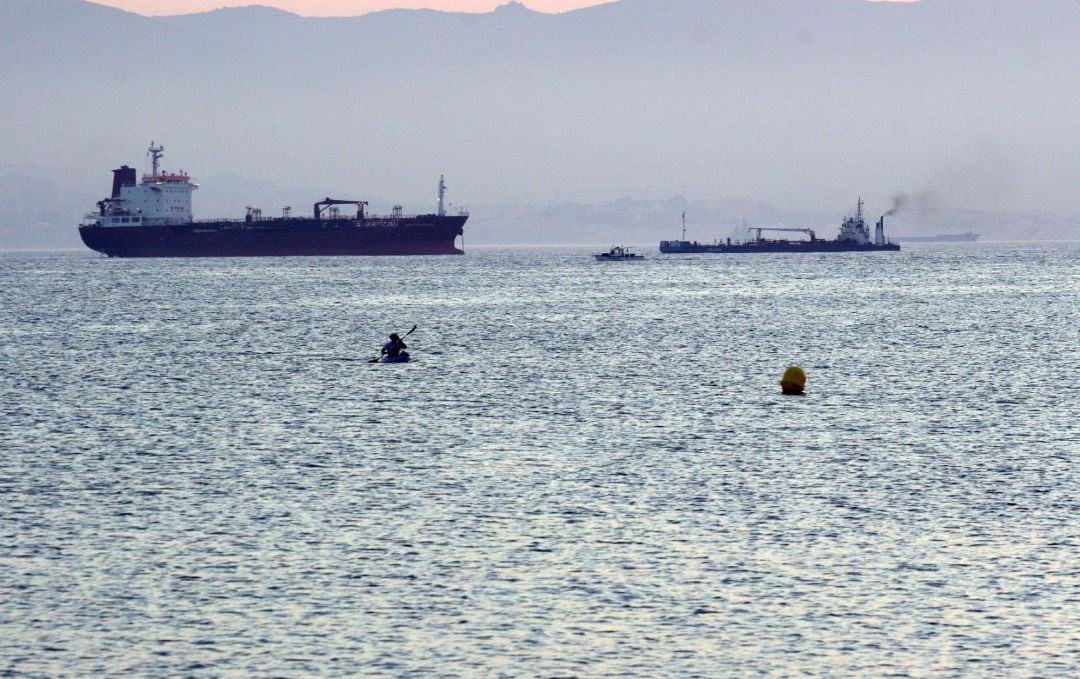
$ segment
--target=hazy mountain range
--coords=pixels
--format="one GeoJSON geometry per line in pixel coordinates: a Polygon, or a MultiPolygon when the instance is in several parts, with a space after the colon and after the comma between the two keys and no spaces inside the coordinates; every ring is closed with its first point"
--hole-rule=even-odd
{"type": "Polygon", "coordinates": [[[915,4],[856,0],[627,0],[558,15],[539,14],[514,3],[483,15],[397,10],[351,18],[315,19],[257,7],[153,19],[77,0],[0,0],[0,247],[79,246],[74,226],[110,188],[110,169],[125,163],[142,168],[149,141],[164,143],[168,168],[189,170],[203,184],[195,199],[197,217],[240,216],[248,203],[275,213],[286,202],[299,211],[325,195],[369,199],[378,211],[400,202],[410,212],[432,210],[437,176],[446,173],[452,202],[472,209],[466,242],[649,242],[678,235],[680,213],[687,209],[691,238],[728,236],[741,222],[811,226],[826,235],[861,194],[874,217],[889,208],[898,191],[912,197],[890,225],[894,233],[976,229],[990,238],[1076,238],[1080,233],[1080,94],[1080,0],[924,0],[915,4]]]}

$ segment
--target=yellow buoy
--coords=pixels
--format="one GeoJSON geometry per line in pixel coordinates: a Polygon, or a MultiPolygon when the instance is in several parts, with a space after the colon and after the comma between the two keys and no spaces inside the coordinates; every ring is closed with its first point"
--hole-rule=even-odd
{"type": "Polygon", "coordinates": [[[793,365],[787,368],[780,383],[783,394],[792,395],[799,395],[804,393],[807,379],[805,371],[801,368],[793,365]]]}

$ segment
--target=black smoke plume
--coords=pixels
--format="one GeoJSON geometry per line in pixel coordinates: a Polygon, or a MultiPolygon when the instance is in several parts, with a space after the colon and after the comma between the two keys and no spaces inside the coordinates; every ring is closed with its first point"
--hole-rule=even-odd
{"type": "Polygon", "coordinates": [[[892,216],[904,212],[924,212],[935,208],[937,201],[936,195],[930,189],[910,194],[899,192],[892,195],[893,206],[886,212],[884,216],[892,216]]]}

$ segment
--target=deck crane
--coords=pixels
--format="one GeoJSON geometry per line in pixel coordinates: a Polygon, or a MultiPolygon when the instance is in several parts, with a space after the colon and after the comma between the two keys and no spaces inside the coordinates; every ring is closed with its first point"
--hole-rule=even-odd
{"type": "Polygon", "coordinates": [[[811,229],[805,228],[789,228],[767,227],[752,227],[752,230],[757,231],[756,240],[762,240],[762,231],[774,231],[799,232],[808,234],[811,242],[816,240],[815,232],[811,229]]]}
{"type": "Polygon", "coordinates": [[[317,220],[321,219],[321,215],[325,208],[334,205],[355,205],[357,209],[357,219],[364,219],[364,207],[368,205],[368,201],[343,200],[327,198],[314,204],[314,218],[317,220]]]}

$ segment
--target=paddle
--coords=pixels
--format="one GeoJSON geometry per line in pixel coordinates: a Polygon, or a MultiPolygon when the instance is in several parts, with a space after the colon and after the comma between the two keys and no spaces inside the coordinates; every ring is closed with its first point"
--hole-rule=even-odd
{"type": "MultiPolygon", "coordinates": [[[[404,335],[399,338],[403,340],[410,335],[416,330],[418,326],[414,324],[414,326],[404,335]]],[[[368,363],[378,363],[381,359],[381,357],[376,357],[368,361],[368,363]]]]}

